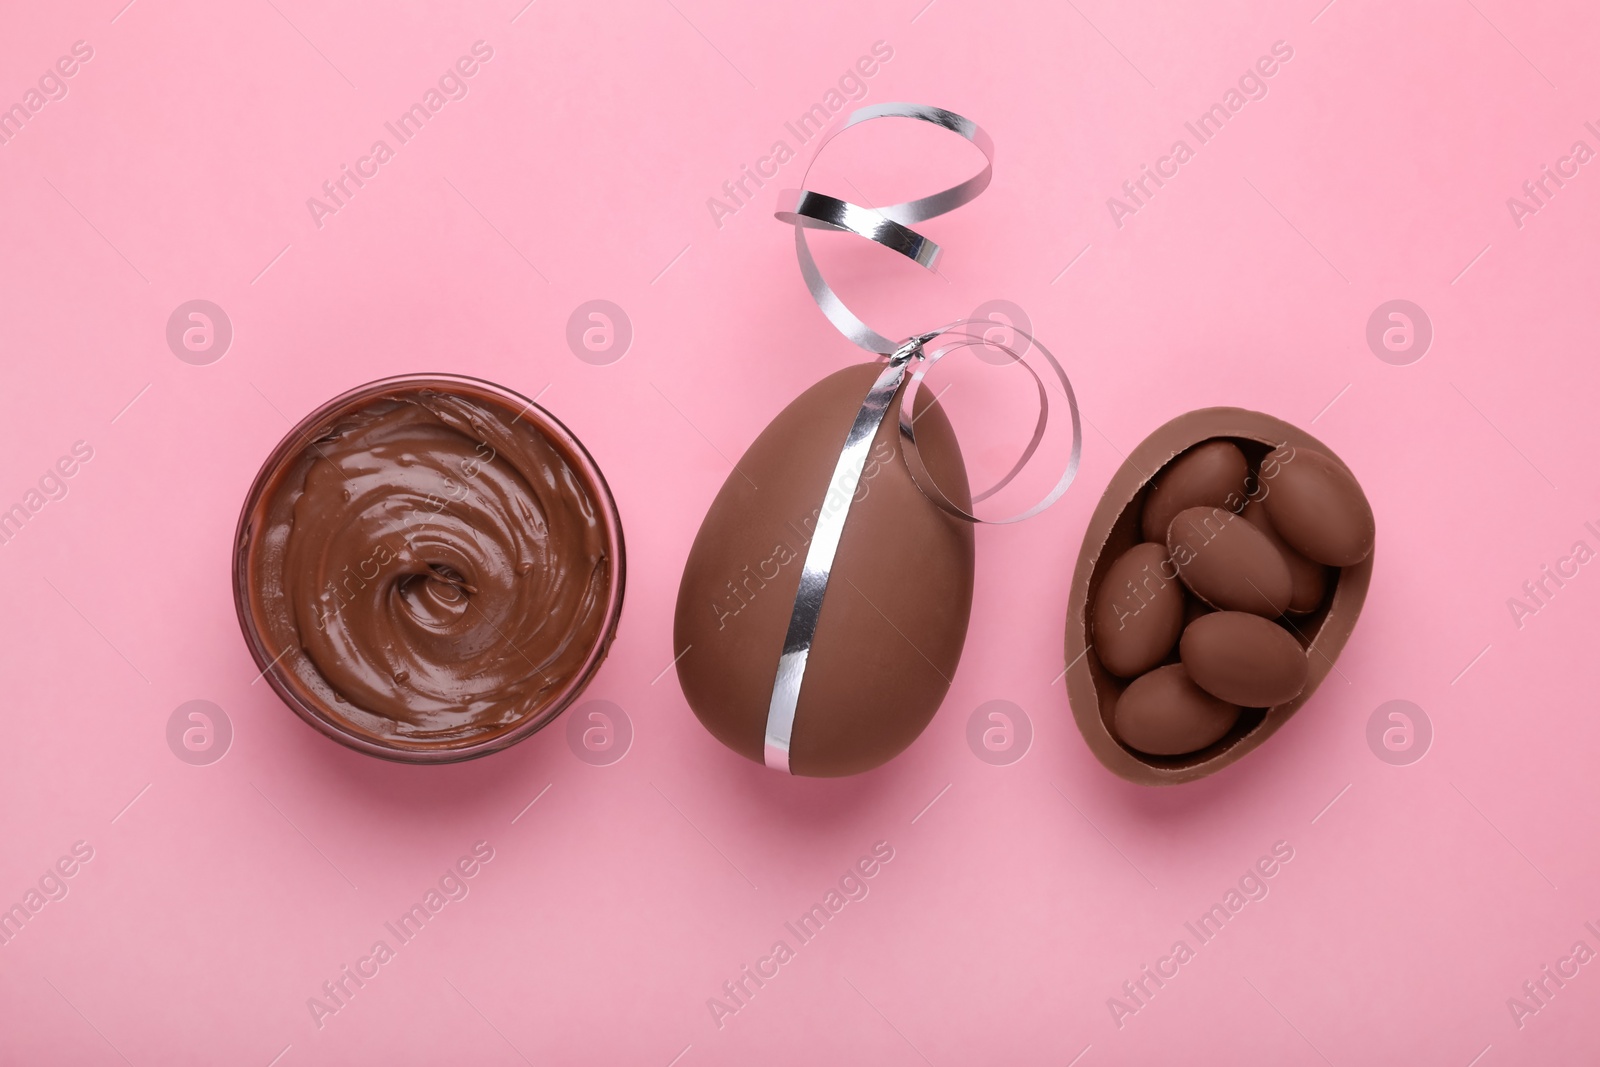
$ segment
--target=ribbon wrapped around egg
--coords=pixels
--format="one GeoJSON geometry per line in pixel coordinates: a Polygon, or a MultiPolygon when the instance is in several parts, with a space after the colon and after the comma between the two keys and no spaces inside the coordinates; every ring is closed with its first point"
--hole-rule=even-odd
{"type": "Polygon", "coordinates": [[[975,176],[931,196],[873,209],[802,188],[775,215],[793,225],[800,268],[816,304],[849,341],[880,358],[833,373],[797,397],[752,443],[710,506],[686,562],[676,607],[674,639],[681,690],[703,726],[732,750],[778,771],[825,778],[860,773],[887,762],[921,735],[948,691],[965,642],[973,595],[976,523],[1021,521],[1059,500],[1077,474],[1082,433],[1072,385],[1054,356],[1021,328],[1016,349],[983,334],[989,320],[960,320],[897,342],[871,329],[827,285],[806,241],[809,228],[856,234],[932,270],[941,250],[909,226],[953,210],[980,195],[992,178],[993,144],[983,129],[957,113],[917,104],[887,103],[856,110],[822,145],[853,125],[880,118],[910,118],[954,132],[979,148],[987,162],[975,176]],[[1011,468],[989,488],[973,493],[952,423],[924,380],[941,358],[964,349],[979,349],[1028,374],[1040,405],[1031,438],[1011,468]],[[1008,486],[1035,456],[1048,424],[1051,393],[1065,402],[1071,421],[1070,454],[1060,475],[1037,502],[1010,517],[979,517],[976,507],[1008,486]],[[1046,367],[1042,375],[1029,359],[1034,352],[1046,367]]]}

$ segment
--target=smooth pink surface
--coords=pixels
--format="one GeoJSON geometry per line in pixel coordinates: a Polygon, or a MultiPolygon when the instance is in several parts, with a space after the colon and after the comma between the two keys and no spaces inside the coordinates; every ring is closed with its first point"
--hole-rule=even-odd
{"type": "MultiPolygon", "coordinates": [[[[11,506],[80,439],[94,455],[0,552],[5,597],[0,905],[18,901],[77,840],[94,855],[0,952],[0,1061],[27,1064],[600,1063],[1561,1064],[1600,1048],[1600,962],[1590,962],[1519,1028],[1506,1001],[1600,927],[1596,689],[1600,568],[1585,566],[1519,627],[1506,602],[1581,541],[1600,549],[1594,422],[1600,163],[1590,162],[1519,228],[1505,202],[1600,124],[1592,5],[1485,0],[1003,5],[944,0],[764,6],[705,0],[603,5],[513,0],[420,5],[101,0],[8,8],[0,38],[0,104],[16,99],[80,39],[94,55],[0,152],[7,418],[0,420],[0,509],[11,506]],[[676,689],[670,633],[679,566],[729,463],[801,388],[856,358],[805,297],[787,228],[770,219],[778,188],[797,184],[809,147],[719,229],[705,201],[759,157],[878,40],[892,47],[864,99],[936,102],[982,121],[999,144],[995,185],[976,203],[925,228],[948,248],[939,280],[865,249],[828,245],[837,283],[887,330],[904,333],[1010,299],[1069,365],[1088,421],[1081,483],[1041,519],[979,533],[977,602],[965,657],[941,714],[905,756],[853,781],[789,781],[731,755],[699,727],[676,689]],[[621,762],[595,767],[574,756],[564,720],[508,753],[443,769],[386,765],[319,738],[261,685],[233,621],[229,541],[244,489],[289,423],[337,392],[385,374],[434,370],[479,375],[536,395],[586,442],[613,484],[628,532],[629,596],[613,654],[587,695],[624,708],[635,738],[621,762]],[[1088,514],[1122,454],[1173,414],[1213,403],[1254,407],[1312,428],[1360,474],[1378,516],[1378,563],[1364,617],[1330,682],[1264,749],[1211,780],[1158,792],[1113,779],[1078,738],[1059,681],[1066,585],[1088,514]],[[315,224],[306,204],[479,39],[494,56],[341,210],[315,224]],[[1108,1006],[1260,857],[1281,840],[1295,853],[1269,886],[1120,1028],[1108,1006]],[[1277,40],[1294,58],[1142,208],[1116,226],[1105,202],[1158,157],[1277,40]],[[307,1005],[480,840],[495,858],[320,1029],[307,1005]],[[1368,716],[1390,699],[1414,700],[1434,723],[1433,751],[1410,767],[1381,763],[1365,741],[1368,716]],[[1367,349],[1367,317],[1395,297],[1426,308],[1436,337],[1421,362],[1392,367],[1367,349]],[[636,336],[620,362],[591,366],[567,349],[567,316],[596,297],[625,307],[636,336]],[[195,297],[223,306],[236,334],[220,362],[194,367],[167,349],[167,316],[195,297]],[[235,734],[221,762],[191,767],[167,748],[167,719],[193,698],[222,706],[235,734]],[[1011,700],[1032,718],[1032,750],[1009,767],[980,762],[965,739],[974,708],[1011,700]],[[881,840],[894,857],[809,945],[785,930],[881,840]],[[782,938],[796,954],[720,1029],[706,1003],[782,938]]],[[[879,123],[841,141],[818,186],[878,204],[911,197],[971,170],[970,148],[879,123]]]]}

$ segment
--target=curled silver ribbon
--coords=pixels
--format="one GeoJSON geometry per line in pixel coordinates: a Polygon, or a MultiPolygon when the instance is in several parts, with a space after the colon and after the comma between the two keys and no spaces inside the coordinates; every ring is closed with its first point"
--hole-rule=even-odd
{"type": "Polygon", "coordinates": [[[794,721],[805,673],[837,551],[873,440],[903,384],[899,418],[901,450],[915,484],[931,502],[953,516],[969,522],[1012,523],[1037,515],[1062,496],[1076,475],[1081,457],[1081,424],[1072,384],[1056,359],[1035,337],[1017,329],[1046,360],[1068,405],[1072,423],[1072,447],[1067,469],[1042,500],[1020,513],[1003,519],[981,519],[938,489],[915,444],[913,405],[919,384],[938,361],[954,351],[979,346],[1002,351],[1031,374],[1038,390],[1040,413],[1030,441],[1013,467],[993,486],[973,496],[974,505],[1009,485],[1036,453],[1048,425],[1048,385],[1015,349],[961,329],[990,320],[960,320],[897,344],[876,331],[854,314],[828,285],[811,254],[804,231],[822,229],[853,234],[887,247],[932,270],[940,247],[908,227],[970,202],[988,186],[993,173],[993,144],[988,134],[969,119],[942,109],[907,103],[887,103],[860,109],[818,145],[818,151],[845,129],[876,118],[901,117],[928,122],[959,134],[982,150],[987,164],[975,176],[937,194],[873,210],[802,188],[775,216],[795,226],[797,259],[814,300],[836,328],[855,345],[888,359],[867,395],[843,443],[806,555],[770,699],[764,741],[764,761],[768,767],[789,773],[794,721]],[[946,335],[955,339],[929,353],[925,346],[946,335]]]}
{"type": "MultiPolygon", "coordinates": [[[[807,228],[852,233],[897,252],[932,271],[941,250],[938,245],[910,229],[909,225],[942,215],[975,199],[992,180],[994,147],[991,137],[974,122],[958,114],[934,107],[908,103],[885,103],[859,109],[818,145],[817,154],[835,137],[855,125],[880,118],[897,117],[919,120],[953,131],[978,147],[987,163],[975,176],[939,193],[883,208],[866,208],[804,189],[784,195],[793,201],[775,212],[775,217],[795,226],[796,252],[804,278],[815,301],[834,326],[854,344],[878,355],[890,355],[901,346],[875,331],[851,311],[825,281],[810,252],[805,233],[807,228]]],[[[815,161],[815,154],[802,179],[802,185],[815,161]]]]}

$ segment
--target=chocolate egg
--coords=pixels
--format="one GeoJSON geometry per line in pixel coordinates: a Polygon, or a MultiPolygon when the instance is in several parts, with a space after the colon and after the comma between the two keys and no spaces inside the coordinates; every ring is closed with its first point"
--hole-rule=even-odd
{"type": "Polygon", "coordinates": [[[1267,537],[1256,527],[1223,507],[1186,508],[1173,519],[1166,536],[1167,548],[1184,584],[1198,597],[1220,610],[1244,611],[1268,617],[1282,615],[1291,600],[1292,580],[1288,566],[1267,537]]]}
{"type": "MultiPolygon", "coordinates": [[[[939,509],[916,487],[901,453],[897,397],[872,444],[837,550],[796,707],[789,757],[793,774],[830,777],[861,772],[880,765],[907,747],[927,725],[947,691],[959,661],[970,614],[974,576],[974,528],[939,509]]],[[[830,482],[848,432],[882,365],[862,363],[826,377],[780,412],[746,451],[710,506],[686,561],[676,606],[674,644],[682,692],[701,723],[721,742],[752,761],[763,762],[765,727],[778,666],[812,530],[828,501],[830,482]]],[[[917,447],[939,487],[959,506],[971,507],[964,468],[951,424],[932,396],[920,390],[915,405],[917,447]]]]}
{"type": "Polygon", "coordinates": [[[1368,501],[1353,475],[1341,464],[1319,451],[1287,445],[1274,450],[1262,460],[1259,479],[1266,492],[1263,502],[1275,528],[1288,543],[1312,561],[1343,568],[1360,562],[1371,554],[1375,541],[1375,520],[1368,501]]]}
{"type": "MultiPolygon", "coordinates": [[[[1306,704],[1329,673],[1355,627],[1370,583],[1374,557],[1326,574],[1329,588],[1313,611],[1294,620],[1294,630],[1307,649],[1308,675],[1297,697],[1268,707],[1242,707],[1231,729],[1207,746],[1176,756],[1137,751],[1121,741],[1114,721],[1121,696],[1135,685],[1111,673],[1101,661],[1093,637],[1092,609],[1111,564],[1142,541],[1142,516],[1150,484],[1193,447],[1220,440],[1236,446],[1253,465],[1282,444],[1334,456],[1324,443],[1296,426],[1266,414],[1238,408],[1207,408],[1186,413],[1160,426],[1132,450],[1108,482],[1088,522],[1069,591],[1064,649],[1067,691],[1075,724],[1091,751],[1105,767],[1122,778],[1143,785],[1173,785],[1208,776],[1254,752],[1306,704]]],[[[1190,594],[1186,604],[1186,619],[1209,619],[1211,611],[1190,594]]]]}
{"type": "Polygon", "coordinates": [[[1171,664],[1145,673],[1129,685],[1117,702],[1114,715],[1114,730],[1123,743],[1146,754],[1158,756],[1179,756],[1208,747],[1227,734],[1239,717],[1240,707],[1217,698],[1198,687],[1181,664],[1171,664]]]}
{"type": "Polygon", "coordinates": [[[1306,652],[1287,630],[1270,620],[1257,615],[1234,611],[1218,611],[1195,620],[1186,627],[1179,644],[1181,661],[1194,683],[1216,698],[1244,707],[1269,707],[1292,699],[1304,689],[1310,671],[1306,652]]]}
{"type": "Polygon", "coordinates": [[[1287,610],[1291,614],[1303,614],[1313,611],[1320,603],[1327,587],[1328,567],[1309,559],[1290,546],[1277,532],[1259,499],[1251,499],[1240,514],[1262,532],[1279,552],[1289,569],[1291,577],[1291,592],[1287,610]]]}
{"type": "Polygon", "coordinates": [[[1093,622],[1096,648],[1102,663],[1113,673],[1130,679],[1161,663],[1172,650],[1182,632],[1185,592],[1163,544],[1145,543],[1133,547],[1111,564],[1095,602],[1093,622]]]}
{"type": "Polygon", "coordinates": [[[1202,505],[1219,506],[1235,511],[1244,499],[1249,468],[1246,458],[1238,446],[1226,440],[1212,440],[1197,445],[1178,455],[1156,479],[1147,493],[1143,509],[1141,529],[1145,541],[1164,543],[1170,522],[1181,511],[1202,505]]]}

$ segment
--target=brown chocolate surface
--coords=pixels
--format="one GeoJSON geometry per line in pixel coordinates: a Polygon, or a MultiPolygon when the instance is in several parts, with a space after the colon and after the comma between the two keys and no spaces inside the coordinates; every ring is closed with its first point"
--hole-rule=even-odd
{"type": "Polygon", "coordinates": [[[555,714],[605,652],[620,596],[620,563],[610,548],[615,520],[608,493],[581,473],[593,468],[574,441],[550,434],[492,389],[453,379],[384,388],[328,412],[270,462],[241,526],[239,553],[246,604],[278,686],[341,731],[398,749],[449,749],[482,744],[545,712],[555,714]]]}
{"type": "Polygon", "coordinates": [[[1143,785],[1176,784],[1209,775],[1246,755],[1265,741],[1313,696],[1351,635],[1370,585],[1374,556],[1328,574],[1328,591],[1311,611],[1292,620],[1291,634],[1307,655],[1307,682],[1296,697],[1270,707],[1245,707],[1227,733],[1196,751],[1172,755],[1152,755],[1120,742],[1115,730],[1115,708],[1128,683],[1109,672],[1091,642],[1090,609],[1113,562],[1142,539],[1141,518],[1151,482],[1179,456],[1202,441],[1225,440],[1237,445],[1253,464],[1282,444],[1317,452],[1345,471],[1333,451],[1309,433],[1272,416],[1240,408],[1217,407],[1191,411],[1159,427],[1131,452],[1111,479],[1088,524],[1069,594],[1065,649],[1068,695],[1076,724],[1097,759],[1115,774],[1143,785]]]}
{"type": "MultiPolygon", "coordinates": [[[[974,537],[972,526],[943,512],[918,489],[903,459],[895,407],[878,430],[843,532],[796,709],[790,764],[794,774],[828,777],[857,773],[880,765],[910,745],[930,721],[950,686],[964,644],[973,593],[974,537]]],[[[836,372],[810,388],[774,418],[746,452],[712,503],[687,559],[676,606],[674,639],[679,680],[688,703],[707,730],[736,753],[762,763],[765,725],[782,646],[809,542],[850,425],[882,366],[868,362],[836,372]]],[[[958,505],[971,507],[965,473],[952,427],[927,390],[919,390],[915,407],[917,447],[937,483],[958,505]]]]}

